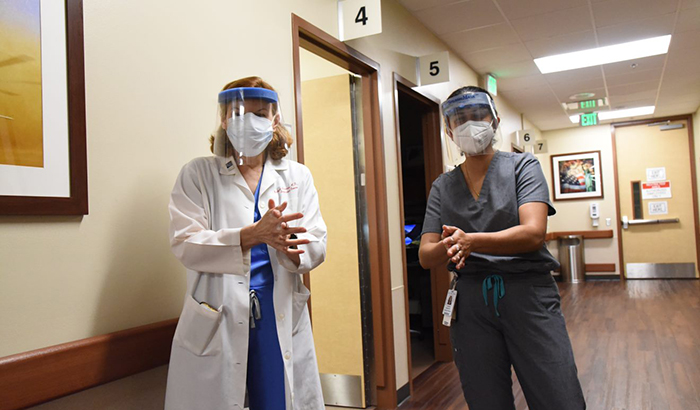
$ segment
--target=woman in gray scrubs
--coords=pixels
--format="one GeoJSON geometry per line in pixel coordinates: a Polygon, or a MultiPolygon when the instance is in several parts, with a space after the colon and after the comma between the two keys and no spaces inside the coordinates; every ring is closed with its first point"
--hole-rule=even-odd
{"type": "Polygon", "coordinates": [[[419,254],[421,265],[427,269],[449,262],[448,269],[456,274],[452,287],[457,292],[453,320],[446,316],[445,322],[450,324],[455,363],[458,369],[465,398],[471,410],[515,410],[511,381],[511,365],[515,369],[530,410],[580,410],[586,407],[579,381],[571,345],[560,306],[559,292],[550,272],[560,266],[545,247],[547,216],[556,212],[549,200],[548,188],[539,162],[533,155],[497,151],[493,148],[495,134],[500,122],[492,97],[484,89],[469,86],[456,90],[442,105],[447,133],[464,153],[466,159],[459,167],[438,177],[432,185],[425,217],[419,254]]]}

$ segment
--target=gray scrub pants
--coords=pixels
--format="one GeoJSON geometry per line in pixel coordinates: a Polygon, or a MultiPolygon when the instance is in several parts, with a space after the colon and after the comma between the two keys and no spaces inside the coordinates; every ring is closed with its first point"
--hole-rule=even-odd
{"type": "Polygon", "coordinates": [[[458,369],[465,398],[470,410],[515,410],[511,378],[511,365],[514,367],[530,410],[582,410],[586,407],[564,318],[560,309],[560,297],[556,283],[549,273],[531,274],[501,274],[502,282],[494,277],[487,279],[488,275],[461,275],[457,283],[456,320],[452,322],[451,333],[455,363],[458,369]],[[502,285],[506,290],[495,307],[494,295],[502,285]],[[484,279],[490,281],[493,288],[484,288],[484,279]],[[484,291],[487,295],[488,306],[485,305],[484,291]]]}

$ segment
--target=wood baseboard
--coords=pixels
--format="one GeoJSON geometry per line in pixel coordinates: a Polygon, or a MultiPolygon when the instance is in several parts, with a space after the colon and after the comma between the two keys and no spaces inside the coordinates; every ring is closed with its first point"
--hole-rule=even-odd
{"type": "Polygon", "coordinates": [[[602,264],[585,264],[585,271],[586,273],[597,272],[615,272],[616,270],[616,266],[614,263],[610,263],[606,264],[604,263],[600,263],[602,264]]]}
{"type": "Polygon", "coordinates": [[[0,358],[0,385],[2,389],[0,403],[0,410],[13,410],[29,407],[154,368],[168,363],[172,341],[178,319],[169,320],[36,350],[0,358]]]}

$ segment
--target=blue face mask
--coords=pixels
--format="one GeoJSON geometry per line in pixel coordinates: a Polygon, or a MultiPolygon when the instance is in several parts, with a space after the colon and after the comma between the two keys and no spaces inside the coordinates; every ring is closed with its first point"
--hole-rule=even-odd
{"type": "Polygon", "coordinates": [[[269,144],[272,139],[273,133],[273,124],[271,120],[265,117],[258,116],[253,113],[246,113],[242,116],[235,115],[228,120],[226,131],[229,139],[236,150],[244,157],[254,157],[260,154],[269,144]]]}

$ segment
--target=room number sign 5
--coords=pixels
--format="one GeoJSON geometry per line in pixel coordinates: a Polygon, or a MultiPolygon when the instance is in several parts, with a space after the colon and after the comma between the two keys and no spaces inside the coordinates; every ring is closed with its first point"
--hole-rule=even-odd
{"type": "Polygon", "coordinates": [[[419,57],[420,75],[420,85],[427,85],[449,81],[449,53],[446,51],[425,56],[419,57]]]}

